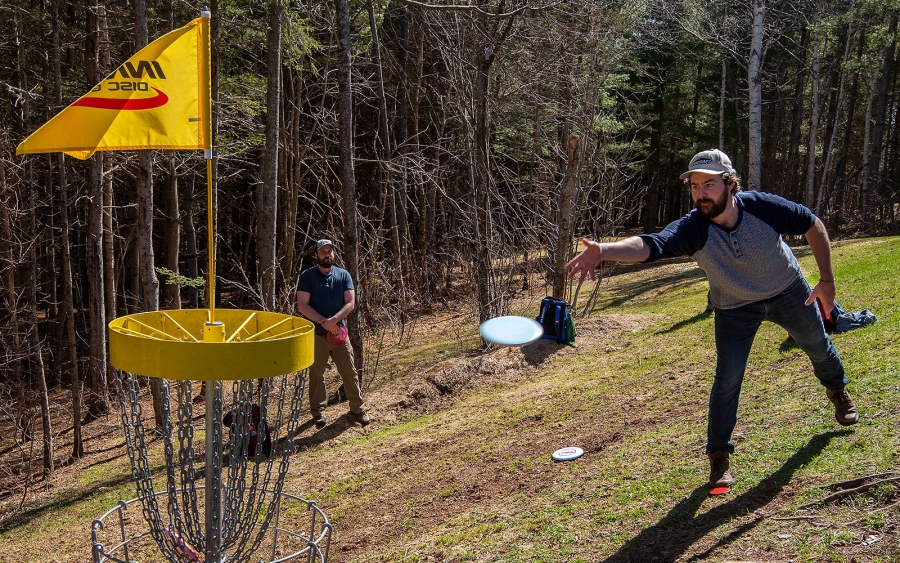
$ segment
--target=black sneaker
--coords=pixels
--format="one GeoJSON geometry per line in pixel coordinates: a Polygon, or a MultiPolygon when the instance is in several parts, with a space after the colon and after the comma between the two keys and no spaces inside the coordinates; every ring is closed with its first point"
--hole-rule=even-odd
{"type": "Polygon", "coordinates": [[[367,426],[372,422],[366,411],[362,411],[358,413],[352,413],[363,427],[367,426]]]}
{"type": "Polygon", "coordinates": [[[719,451],[708,455],[711,463],[711,469],[709,481],[710,488],[725,487],[729,487],[736,483],[736,479],[732,476],[730,468],[729,452],[725,451],[719,451]]]}
{"type": "Polygon", "coordinates": [[[844,426],[849,426],[855,424],[859,419],[859,414],[852,399],[844,387],[832,390],[826,390],[826,394],[829,399],[835,406],[835,417],[838,423],[844,426]]]}
{"type": "Polygon", "coordinates": [[[327,419],[323,413],[319,412],[312,412],[312,419],[315,423],[315,427],[319,429],[324,428],[327,424],[327,419]]]}

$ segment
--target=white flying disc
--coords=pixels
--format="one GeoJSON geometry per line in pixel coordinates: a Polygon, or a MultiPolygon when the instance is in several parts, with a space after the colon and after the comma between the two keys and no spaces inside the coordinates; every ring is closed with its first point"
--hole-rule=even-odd
{"type": "Polygon", "coordinates": [[[480,329],[481,336],[486,340],[502,346],[521,346],[537,341],[543,334],[543,328],[541,324],[530,318],[519,316],[502,316],[490,319],[481,324],[480,329]]]}
{"type": "Polygon", "coordinates": [[[584,452],[582,448],[576,447],[565,447],[567,448],[562,448],[552,453],[552,458],[557,461],[566,461],[573,460],[582,456],[584,452]]]}

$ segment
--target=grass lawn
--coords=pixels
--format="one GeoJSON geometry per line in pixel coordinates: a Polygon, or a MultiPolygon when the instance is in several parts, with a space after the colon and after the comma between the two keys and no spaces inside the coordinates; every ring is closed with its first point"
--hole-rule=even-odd
{"type": "MultiPolygon", "coordinates": [[[[827,485],[876,474],[900,477],[900,361],[898,357],[900,240],[896,237],[837,242],[833,249],[838,301],[847,312],[870,308],[879,317],[877,324],[833,337],[851,378],[850,391],[860,409],[862,420],[850,429],[839,426],[805,356],[776,325],[764,324],[753,345],[738,416],[733,467],[738,482],[728,496],[707,496],[708,462],[704,453],[707,402],[715,360],[712,313],[705,313],[707,282],[692,262],[665,263],[653,268],[625,269],[602,280],[599,303],[589,317],[577,319],[577,349],[544,341],[519,349],[480,349],[476,321],[455,310],[441,311],[406,328],[399,343],[397,333],[372,336],[372,353],[381,341],[379,368],[365,395],[375,423],[365,429],[345,422],[346,403],[332,406],[325,411],[332,423],[322,431],[305,424],[285,487],[286,492],[316,501],[334,525],[331,561],[673,562],[678,561],[900,562],[900,482],[888,482],[835,501],[819,502],[833,492],[827,485]],[[580,446],[586,454],[571,462],[554,462],[549,454],[563,446],[580,446]]],[[[51,481],[34,484],[26,495],[10,476],[0,490],[0,561],[84,561],[90,558],[90,522],[118,501],[136,496],[114,417],[96,422],[87,458],[59,470],[51,481]]],[[[511,313],[534,316],[541,296],[534,292],[517,296],[511,313]]],[[[807,247],[795,249],[805,272],[817,272],[807,247]]],[[[3,464],[22,456],[4,444],[3,464]]],[[[65,452],[65,433],[56,446],[65,452]]]]}

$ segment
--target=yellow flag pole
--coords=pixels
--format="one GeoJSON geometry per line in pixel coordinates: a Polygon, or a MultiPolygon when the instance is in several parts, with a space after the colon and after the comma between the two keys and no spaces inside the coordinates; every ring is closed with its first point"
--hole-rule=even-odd
{"type": "Polygon", "coordinates": [[[210,149],[210,156],[206,159],[207,167],[207,179],[208,187],[207,192],[208,214],[208,265],[209,287],[209,324],[215,323],[215,262],[214,231],[213,185],[213,163],[210,149]]]}
{"type": "Polygon", "coordinates": [[[207,7],[200,13],[203,21],[201,26],[203,59],[200,70],[200,79],[201,97],[205,99],[201,104],[201,111],[206,112],[202,118],[204,146],[208,147],[204,151],[207,167],[207,202],[208,218],[207,231],[208,257],[209,315],[208,322],[212,325],[215,321],[215,214],[214,203],[213,160],[211,78],[211,61],[210,20],[211,14],[207,7]]]}

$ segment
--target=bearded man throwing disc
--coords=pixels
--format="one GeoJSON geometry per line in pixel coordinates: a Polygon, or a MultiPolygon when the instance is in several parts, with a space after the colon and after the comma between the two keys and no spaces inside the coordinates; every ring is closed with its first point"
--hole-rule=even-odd
{"type": "Polygon", "coordinates": [[[736,422],[739,395],[754,337],[762,322],[767,319],[783,327],[810,359],[814,372],[834,406],[837,423],[847,427],[859,421],[859,414],[845,387],[849,383],[840,357],[825,330],[815,300],[833,304],[836,293],[829,238],[822,221],[807,208],[775,195],[755,191],[741,192],[740,180],[728,156],[718,149],[701,151],[691,159],[688,171],[679,176],[690,188],[695,210],[655,234],[643,234],[612,243],[600,243],[584,239],[586,249],[565,265],[569,276],[595,279],[594,270],[601,261],[650,262],[663,258],[689,256],[705,271],[710,285],[709,299],[715,310],[716,369],[709,402],[706,452],[711,462],[709,485],[716,491],[734,484],[729,458],[735,447],[731,438],[736,422]],[[819,270],[819,280],[811,290],[794,255],[781,235],[805,235],[819,270]]]}

